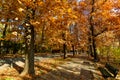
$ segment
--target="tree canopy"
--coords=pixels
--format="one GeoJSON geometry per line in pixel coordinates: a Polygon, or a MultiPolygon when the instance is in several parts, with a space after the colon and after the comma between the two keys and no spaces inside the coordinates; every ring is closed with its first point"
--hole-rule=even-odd
{"type": "Polygon", "coordinates": [[[0,45],[2,44],[2,40],[10,40],[22,43],[22,41],[25,45],[26,61],[25,60],[26,67],[23,74],[34,74],[34,57],[35,47],[38,48],[42,47],[49,48],[58,48],[62,49],[63,46],[63,50],[64,54],[67,49],[70,50],[72,46],[76,48],[75,49],[87,51],[90,54],[94,56],[95,61],[98,61],[98,54],[100,50],[99,49],[104,46],[104,47],[113,46],[113,41],[114,41],[120,45],[120,37],[119,39],[120,32],[119,34],[120,28],[120,1],[118,0],[0,0],[0,36],[1,34],[0,39],[1,40],[0,45]]]}

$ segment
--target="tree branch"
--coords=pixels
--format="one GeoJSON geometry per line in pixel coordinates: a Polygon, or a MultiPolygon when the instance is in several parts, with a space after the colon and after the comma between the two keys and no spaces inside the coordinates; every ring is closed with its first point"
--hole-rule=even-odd
{"type": "Polygon", "coordinates": [[[98,33],[93,36],[96,37],[101,34],[107,31],[107,28],[104,29],[98,33]]]}

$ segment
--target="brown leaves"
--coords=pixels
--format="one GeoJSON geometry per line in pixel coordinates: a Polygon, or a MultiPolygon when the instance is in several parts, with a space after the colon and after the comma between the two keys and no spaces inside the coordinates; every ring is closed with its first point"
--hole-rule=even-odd
{"type": "Polygon", "coordinates": [[[82,3],[81,1],[79,5],[83,7],[86,7],[88,5],[86,3],[82,1],[82,3]]]}

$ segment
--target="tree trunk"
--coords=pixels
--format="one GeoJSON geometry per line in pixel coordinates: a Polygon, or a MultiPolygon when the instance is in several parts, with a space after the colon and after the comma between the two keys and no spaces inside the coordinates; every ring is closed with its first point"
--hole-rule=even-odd
{"type": "MultiPolygon", "coordinates": [[[[94,27],[93,20],[94,18],[93,17],[95,16],[91,15],[89,20],[90,22],[90,33],[91,37],[90,38],[91,42],[89,42],[93,44],[90,44],[92,48],[91,49],[93,55],[94,53],[94,61],[97,62],[99,61],[98,55],[96,49],[96,42],[94,34],[94,27]]],[[[91,14],[94,13],[95,10],[94,5],[95,4],[95,0],[92,0],[92,7],[91,14]]]]}
{"type": "Polygon", "coordinates": [[[91,51],[91,55],[95,56],[94,57],[94,61],[96,62],[100,61],[99,60],[96,48],[96,41],[94,35],[94,29],[93,24],[90,24],[91,28],[90,26],[91,34],[92,38],[91,36],[91,42],[92,44],[90,46],[91,51]]]}
{"type": "Polygon", "coordinates": [[[41,43],[44,43],[45,37],[45,23],[42,28],[42,32],[41,39],[41,43]]]}
{"type": "Polygon", "coordinates": [[[75,48],[73,44],[72,47],[73,56],[75,56],[75,48]]]}
{"type": "Polygon", "coordinates": [[[66,42],[66,34],[67,33],[63,32],[62,37],[65,42],[63,45],[63,51],[64,55],[63,58],[66,59],[66,53],[67,53],[66,51],[67,47],[66,42]]]}
{"type": "Polygon", "coordinates": [[[67,47],[65,43],[63,45],[63,51],[64,55],[63,58],[66,59],[66,47],[67,47]]]}
{"type": "Polygon", "coordinates": [[[94,61],[97,62],[101,60],[99,58],[98,55],[96,48],[96,45],[94,37],[93,39],[93,44],[92,42],[93,47],[94,57],[94,61]]]}
{"type": "Polygon", "coordinates": [[[44,49],[45,45],[45,23],[42,28],[41,41],[41,45],[40,49],[43,53],[45,51],[45,47],[44,49]]]}
{"type": "Polygon", "coordinates": [[[88,40],[89,44],[88,51],[89,49],[88,54],[90,54],[91,57],[94,57],[92,45],[92,41],[90,35],[88,40]]]}
{"type": "Polygon", "coordinates": [[[25,63],[23,72],[19,75],[24,76],[28,74],[28,75],[33,76],[35,75],[34,62],[34,52],[35,44],[34,46],[35,40],[35,35],[34,26],[30,23],[30,19],[34,19],[35,11],[37,9],[32,9],[29,7],[25,8],[28,10],[28,12],[32,13],[30,14],[32,15],[26,14],[25,25],[26,25],[25,30],[26,28],[25,33],[26,34],[25,37],[26,49],[25,53],[26,51],[25,56],[25,63]],[[30,10],[32,11],[30,12],[29,10],[30,10]]]}
{"type": "Polygon", "coordinates": [[[5,38],[6,34],[7,26],[9,25],[5,24],[5,26],[3,32],[2,38],[5,38]]]}
{"type": "MultiPolygon", "coordinates": [[[[28,46],[27,42],[28,38],[26,41],[26,47],[25,60],[25,64],[23,72],[22,71],[21,76],[28,75],[26,74],[30,75],[34,75],[35,74],[34,65],[34,41],[35,43],[34,36],[34,28],[31,24],[30,29],[31,31],[30,36],[31,36],[30,40],[30,44],[28,46]]],[[[27,36],[28,36],[28,35],[27,34],[27,36]]]]}

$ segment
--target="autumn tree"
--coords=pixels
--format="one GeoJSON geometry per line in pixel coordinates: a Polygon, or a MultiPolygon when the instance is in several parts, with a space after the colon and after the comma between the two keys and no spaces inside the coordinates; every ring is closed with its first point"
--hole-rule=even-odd
{"type": "MultiPolygon", "coordinates": [[[[70,19],[75,19],[76,17],[73,13],[70,4],[66,1],[68,0],[61,0],[63,1],[57,0],[52,0],[54,1],[46,0],[45,1],[39,0],[15,0],[17,1],[9,0],[1,0],[0,6],[1,8],[1,19],[12,19],[13,21],[9,23],[13,23],[11,24],[18,26],[20,23],[25,29],[25,41],[26,45],[25,60],[25,66],[23,72],[22,71],[21,75],[25,75],[28,74],[33,75],[35,74],[34,65],[34,49],[35,37],[35,33],[42,23],[48,24],[46,25],[52,27],[54,26],[63,28],[66,27],[66,26],[70,19]],[[15,20],[16,18],[18,19],[17,21],[15,20]],[[57,21],[57,25],[56,23],[57,21]]],[[[6,24],[8,23],[6,22],[5,22],[6,24]]],[[[44,27],[44,24],[43,25],[44,27]]]]}

